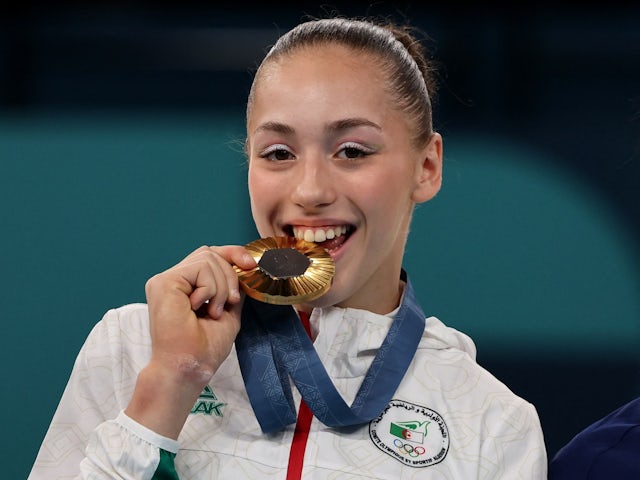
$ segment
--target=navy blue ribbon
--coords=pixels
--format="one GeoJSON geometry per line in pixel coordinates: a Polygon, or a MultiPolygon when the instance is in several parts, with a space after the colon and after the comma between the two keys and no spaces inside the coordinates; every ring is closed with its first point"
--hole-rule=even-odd
{"type": "Polygon", "coordinates": [[[329,427],[340,427],[365,423],[377,417],[391,399],[412,360],[423,333],[425,324],[425,316],[417,302],[411,284],[407,281],[402,302],[396,316],[365,377],[351,406],[347,405],[335,387],[318,356],[298,316],[292,307],[274,305],[260,302],[247,297],[243,307],[241,328],[236,340],[237,355],[250,402],[263,432],[274,432],[296,422],[296,412],[288,377],[290,376],[307,404],[317,418],[329,427]]]}

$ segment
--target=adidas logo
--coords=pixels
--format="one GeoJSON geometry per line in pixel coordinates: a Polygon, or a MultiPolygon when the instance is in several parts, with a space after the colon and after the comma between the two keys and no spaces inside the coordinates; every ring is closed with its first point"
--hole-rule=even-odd
{"type": "Polygon", "coordinates": [[[206,385],[196,401],[190,413],[195,414],[214,415],[219,417],[223,417],[222,407],[226,406],[226,403],[220,402],[210,387],[206,385]]]}

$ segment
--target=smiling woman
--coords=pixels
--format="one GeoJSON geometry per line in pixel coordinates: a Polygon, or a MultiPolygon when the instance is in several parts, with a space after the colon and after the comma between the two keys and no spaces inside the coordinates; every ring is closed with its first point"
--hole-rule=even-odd
{"type": "Polygon", "coordinates": [[[304,22],[282,37],[268,53],[256,74],[247,105],[248,186],[253,220],[267,247],[272,236],[295,245],[312,239],[335,268],[332,284],[322,296],[302,297],[294,306],[274,304],[241,294],[238,276],[250,271],[275,278],[291,276],[278,263],[295,255],[269,255],[263,264],[249,245],[203,246],[167,270],[152,277],[146,284],[147,305],[130,305],[109,311],[93,330],[81,352],[30,477],[216,478],[223,475],[238,478],[399,478],[422,474],[452,479],[486,477],[541,479],[546,478],[546,452],[536,409],[476,363],[473,340],[432,317],[425,317],[402,261],[415,205],[431,200],[441,190],[443,141],[432,125],[433,68],[410,29],[368,21],[337,18],[304,22]],[[216,401],[216,409],[193,408],[205,401],[216,401]],[[53,449],[70,436],[78,440],[53,449]]]}
{"type": "Polygon", "coordinates": [[[352,47],[332,43],[321,48],[289,49],[288,53],[271,54],[257,74],[250,100],[248,122],[249,188],[254,219],[260,234],[266,236],[286,234],[293,230],[314,232],[337,228],[348,232],[340,243],[334,242],[331,252],[339,271],[331,291],[312,306],[353,306],[384,314],[397,307],[399,290],[388,278],[398,278],[413,206],[433,197],[439,189],[441,180],[442,144],[439,134],[431,132],[417,147],[413,141],[415,126],[385,92],[390,87],[380,78],[378,54],[368,53],[355,57],[352,47]]]}

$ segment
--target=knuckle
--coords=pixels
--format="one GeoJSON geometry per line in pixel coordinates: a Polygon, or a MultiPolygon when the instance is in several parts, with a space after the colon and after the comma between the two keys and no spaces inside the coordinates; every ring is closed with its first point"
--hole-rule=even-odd
{"type": "Polygon", "coordinates": [[[153,290],[154,290],[155,286],[158,281],[158,275],[154,275],[145,282],[145,293],[148,297],[153,290]]]}

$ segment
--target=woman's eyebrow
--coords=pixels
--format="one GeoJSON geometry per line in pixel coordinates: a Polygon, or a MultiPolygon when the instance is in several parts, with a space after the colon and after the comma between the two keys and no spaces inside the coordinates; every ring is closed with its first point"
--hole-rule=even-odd
{"type": "Polygon", "coordinates": [[[382,128],[376,123],[364,118],[357,117],[351,118],[341,119],[331,123],[325,129],[330,132],[337,132],[347,130],[353,128],[365,126],[372,127],[378,130],[382,130],[382,128]]]}
{"type": "MultiPolygon", "coordinates": [[[[325,128],[326,132],[333,133],[338,132],[358,127],[366,126],[381,130],[383,129],[376,123],[361,117],[354,117],[337,120],[328,124],[325,128]]],[[[254,130],[253,134],[263,131],[285,134],[289,135],[295,133],[294,128],[289,125],[280,122],[268,121],[260,125],[254,130]]]]}
{"type": "Polygon", "coordinates": [[[279,122],[269,121],[260,125],[254,130],[254,134],[263,131],[267,131],[279,133],[284,134],[294,134],[294,129],[290,126],[279,122]]]}

